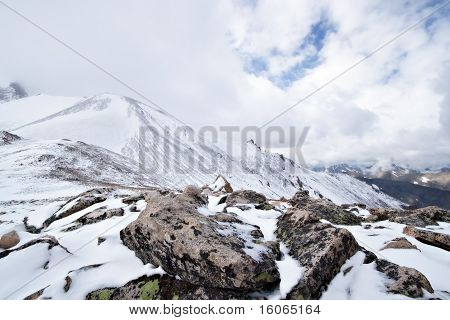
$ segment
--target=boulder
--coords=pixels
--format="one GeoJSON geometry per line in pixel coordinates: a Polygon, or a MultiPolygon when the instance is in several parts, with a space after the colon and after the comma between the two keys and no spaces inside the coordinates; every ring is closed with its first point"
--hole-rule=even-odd
{"type": "Polygon", "coordinates": [[[450,252],[450,235],[424,230],[419,229],[409,226],[405,226],[402,233],[413,237],[419,241],[423,243],[443,249],[450,252]]]}
{"type": "MultiPolygon", "coordinates": [[[[272,252],[272,247],[264,242],[260,243],[249,232],[242,235],[234,228],[233,224],[215,221],[213,216],[206,216],[198,212],[197,208],[206,205],[206,201],[198,189],[189,186],[180,194],[171,193],[164,195],[157,192],[149,193],[146,198],[147,206],[137,219],[119,233],[123,243],[129,248],[145,263],[150,263],[156,266],[160,266],[170,274],[179,276],[182,280],[195,284],[208,287],[245,290],[256,289],[270,286],[279,282],[279,274],[274,260],[276,253],[272,252]]],[[[244,229],[249,230],[251,226],[247,225],[244,229]]]]}
{"type": "Polygon", "coordinates": [[[430,293],[434,292],[433,288],[426,277],[421,273],[415,269],[406,267],[403,267],[382,259],[377,259],[375,262],[377,271],[384,273],[389,278],[394,281],[387,285],[388,292],[404,295],[413,298],[419,298],[423,297],[423,288],[430,293]]]}
{"type": "Polygon", "coordinates": [[[134,194],[136,195],[131,195],[122,199],[122,202],[129,205],[134,204],[140,200],[144,200],[145,198],[144,194],[134,194]]]}
{"type": "Polygon", "coordinates": [[[238,190],[240,191],[235,191],[228,195],[227,200],[226,198],[226,203],[228,207],[233,206],[240,204],[253,204],[257,205],[254,207],[259,207],[263,206],[267,204],[267,200],[265,196],[256,192],[252,190],[238,190]]]}
{"type": "Polygon", "coordinates": [[[107,195],[113,190],[109,188],[98,188],[87,191],[72,199],[65,203],[63,207],[57,212],[49,218],[43,223],[43,228],[48,227],[52,223],[57,220],[67,217],[75,213],[88,208],[93,205],[104,201],[107,199],[107,195]]]}
{"type": "Polygon", "coordinates": [[[194,284],[166,275],[154,275],[149,277],[145,276],[138,278],[127,283],[123,286],[118,288],[106,288],[97,290],[92,292],[87,295],[86,299],[91,300],[209,300],[250,299],[249,293],[242,291],[206,287],[194,284]]]}
{"type": "Polygon", "coordinates": [[[59,214],[58,215],[58,219],[61,219],[66,217],[74,213],[78,212],[87,208],[95,204],[105,201],[107,199],[101,194],[96,194],[88,193],[80,196],[73,205],[68,208],[59,214]]]}
{"type": "Polygon", "coordinates": [[[379,250],[392,249],[415,249],[420,251],[419,249],[405,238],[403,237],[399,237],[401,238],[396,238],[390,241],[382,248],[379,250]]]}
{"type": "Polygon", "coordinates": [[[82,225],[92,224],[100,221],[108,219],[113,217],[122,216],[124,215],[124,209],[122,208],[115,208],[111,209],[99,208],[81,217],[75,221],[75,223],[81,226],[82,225]]]}
{"type": "Polygon", "coordinates": [[[387,220],[398,223],[405,224],[418,227],[425,227],[429,225],[438,225],[438,221],[446,222],[450,222],[450,216],[449,211],[435,206],[430,206],[425,208],[404,210],[400,209],[374,208],[369,209],[371,215],[365,220],[372,222],[387,220]]]}
{"type": "Polygon", "coordinates": [[[20,242],[20,238],[16,231],[14,230],[13,230],[1,236],[0,241],[0,248],[3,249],[9,249],[15,246],[20,242]]]}
{"type": "Polygon", "coordinates": [[[347,259],[354,255],[359,249],[357,242],[349,231],[345,229],[337,228],[329,224],[321,223],[317,215],[309,211],[293,208],[279,218],[277,232],[278,238],[286,244],[290,249],[289,254],[299,261],[305,269],[303,277],[287,296],[288,299],[318,299],[332,279],[339,273],[340,269],[347,259]]]}
{"type": "Polygon", "coordinates": [[[360,225],[363,219],[351,212],[347,211],[342,207],[338,206],[331,201],[327,199],[322,198],[316,199],[310,197],[308,191],[298,191],[289,202],[293,207],[300,209],[309,211],[315,213],[320,219],[324,219],[334,224],[347,225],[360,225]]]}
{"type": "Polygon", "coordinates": [[[392,280],[392,281],[386,284],[387,291],[396,294],[401,294],[413,298],[419,298],[423,297],[423,289],[427,290],[430,293],[435,293],[427,278],[421,273],[415,269],[401,266],[383,259],[378,259],[375,254],[361,247],[360,249],[365,255],[364,264],[374,263],[376,271],[383,273],[388,278],[392,280]]]}

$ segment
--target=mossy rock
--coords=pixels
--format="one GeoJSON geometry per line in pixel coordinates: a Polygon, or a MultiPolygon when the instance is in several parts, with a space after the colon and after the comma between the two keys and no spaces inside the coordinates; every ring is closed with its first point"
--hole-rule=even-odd
{"type": "MultiPolygon", "coordinates": [[[[228,289],[213,288],[196,285],[180,280],[168,275],[154,275],[149,277],[143,276],[137,279],[133,280],[122,286],[117,288],[107,288],[94,291],[87,295],[85,299],[92,300],[181,300],[203,300],[218,299],[222,300],[231,299],[250,299],[249,293],[244,291],[228,289]]],[[[267,272],[260,276],[263,278],[271,275],[267,272]]]]}
{"type": "Polygon", "coordinates": [[[139,300],[153,300],[157,299],[157,295],[159,291],[159,281],[158,279],[154,279],[145,283],[144,281],[140,283],[140,291],[139,300]]]}
{"type": "Polygon", "coordinates": [[[110,300],[113,293],[114,289],[99,289],[88,294],[87,299],[88,300],[110,300]]]}

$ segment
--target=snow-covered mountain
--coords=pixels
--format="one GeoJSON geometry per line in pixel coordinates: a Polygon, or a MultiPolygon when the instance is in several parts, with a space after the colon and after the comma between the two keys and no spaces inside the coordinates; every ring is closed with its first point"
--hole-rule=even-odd
{"type": "MultiPolygon", "coordinates": [[[[310,171],[279,155],[267,152],[250,142],[245,145],[246,150],[245,167],[239,158],[233,157],[215,145],[193,136],[184,128],[180,131],[180,125],[174,118],[162,111],[127,97],[108,94],[102,94],[87,98],[68,98],[45,96],[36,96],[10,102],[0,105],[0,112],[7,115],[0,122],[0,129],[7,129],[18,136],[35,141],[31,143],[51,150],[56,139],[68,139],[81,142],[102,148],[102,156],[107,151],[123,156],[127,167],[129,162],[136,164],[129,174],[134,177],[145,176],[144,182],[153,181],[161,186],[182,188],[188,184],[203,185],[212,181],[220,174],[226,177],[235,189],[252,189],[272,197],[290,197],[301,187],[318,196],[323,196],[337,203],[363,203],[373,207],[384,206],[399,207],[400,202],[347,175],[310,171]],[[249,171],[246,167],[258,169],[249,171]],[[205,168],[200,168],[199,163],[203,164],[205,168]],[[144,164],[139,168],[136,163],[144,164]],[[260,168],[256,164],[263,164],[260,168]]],[[[11,147],[24,148],[25,142],[11,147]]],[[[32,148],[37,154],[40,148],[32,148]]],[[[136,180],[135,184],[147,184],[136,180]]]]}

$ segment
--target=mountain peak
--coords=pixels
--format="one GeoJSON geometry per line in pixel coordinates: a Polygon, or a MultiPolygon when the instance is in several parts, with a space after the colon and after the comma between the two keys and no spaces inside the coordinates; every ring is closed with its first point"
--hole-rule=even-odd
{"type": "Polygon", "coordinates": [[[12,82],[6,87],[0,87],[0,103],[8,102],[14,100],[20,99],[28,96],[27,92],[24,89],[20,84],[16,82],[12,82]]]}

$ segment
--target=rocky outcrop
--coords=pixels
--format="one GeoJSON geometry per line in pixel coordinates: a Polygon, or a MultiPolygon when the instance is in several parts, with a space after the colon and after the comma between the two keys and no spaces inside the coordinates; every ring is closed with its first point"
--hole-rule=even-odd
{"type": "Polygon", "coordinates": [[[68,250],[68,249],[61,245],[60,244],[59,242],[55,237],[51,236],[44,236],[30,241],[14,249],[6,250],[2,252],[0,252],[0,259],[1,259],[7,256],[11,253],[17,251],[19,251],[25,249],[34,245],[43,243],[48,244],[48,250],[50,250],[56,246],[60,247],[68,253],[71,254],[68,250]]]}
{"type": "Polygon", "coordinates": [[[431,206],[423,208],[410,210],[393,209],[381,208],[373,208],[369,210],[371,214],[366,220],[372,222],[387,220],[398,223],[405,224],[418,227],[425,227],[429,225],[438,225],[437,222],[439,221],[446,222],[450,222],[450,216],[449,211],[435,206],[431,206]]]}
{"type": "Polygon", "coordinates": [[[72,231],[80,228],[85,225],[91,224],[114,217],[123,216],[124,214],[124,208],[105,209],[107,208],[99,208],[81,217],[75,221],[73,225],[63,231],[72,231]]]}
{"type": "Polygon", "coordinates": [[[421,273],[415,269],[406,267],[399,266],[386,260],[376,259],[376,269],[384,274],[394,282],[387,285],[388,292],[404,295],[413,298],[419,298],[423,297],[423,288],[430,293],[434,292],[433,288],[426,277],[421,273]]]}
{"type": "Polygon", "coordinates": [[[41,289],[25,297],[24,300],[37,300],[41,295],[42,297],[42,295],[44,291],[48,286],[46,287],[41,289]]]}
{"type": "Polygon", "coordinates": [[[139,201],[142,200],[146,199],[145,198],[144,194],[134,194],[136,195],[131,195],[122,199],[122,202],[128,205],[134,204],[139,201]]]}
{"type": "Polygon", "coordinates": [[[382,248],[379,250],[392,249],[415,249],[420,251],[419,249],[405,238],[403,237],[399,238],[396,238],[390,241],[382,248]]]}
{"type": "Polygon", "coordinates": [[[14,134],[12,134],[6,131],[0,131],[0,146],[10,144],[21,139],[20,137],[14,134]]]}
{"type": "Polygon", "coordinates": [[[242,291],[206,287],[179,280],[167,275],[155,275],[150,277],[144,276],[129,282],[123,286],[118,288],[106,288],[97,290],[88,294],[86,299],[91,300],[211,300],[250,299],[249,293],[242,291]]]}
{"type": "Polygon", "coordinates": [[[406,226],[403,230],[403,233],[413,237],[419,241],[429,245],[437,247],[445,250],[450,252],[450,235],[439,233],[423,230],[418,229],[410,226],[406,226]]]}
{"type": "Polygon", "coordinates": [[[20,242],[20,238],[16,231],[13,230],[5,234],[0,237],[0,248],[3,249],[9,249],[15,246],[20,242]]]}
{"type": "Polygon", "coordinates": [[[323,198],[315,199],[310,197],[308,191],[298,191],[289,202],[293,207],[303,210],[309,211],[315,214],[321,219],[324,219],[334,224],[347,225],[357,225],[361,224],[362,218],[357,216],[353,213],[346,210],[327,199],[321,199],[323,198]]]}
{"type": "Polygon", "coordinates": [[[260,208],[264,207],[267,203],[267,200],[265,196],[256,192],[252,190],[238,190],[240,191],[235,191],[231,193],[231,194],[227,196],[226,201],[227,206],[230,207],[243,204],[254,204],[256,208],[260,208]]]}
{"type": "MultiPolygon", "coordinates": [[[[358,251],[363,251],[366,256],[364,264],[374,263],[377,270],[383,273],[392,280],[386,287],[388,292],[405,295],[414,298],[423,297],[423,288],[432,294],[434,292],[429,282],[423,274],[414,269],[400,266],[384,260],[378,259],[376,255],[359,246],[348,230],[337,228],[329,224],[321,223],[316,214],[308,211],[297,209],[291,209],[279,219],[277,232],[278,236],[290,249],[290,255],[297,259],[305,269],[304,273],[300,281],[287,296],[288,299],[318,299],[331,281],[339,272],[344,263],[358,251]]],[[[392,246],[401,246],[406,244],[400,239],[394,239],[392,246]]],[[[343,274],[348,273],[351,269],[346,269],[343,274]]]]}
{"type": "Polygon", "coordinates": [[[82,225],[90,224],[117,216],[123,216],[124,214],[124,209],[122,208],[115,208],[113,209],[107,209],[109,210],[102,209],[98,209],[91,212],[82,217],[78,220],[82,225]]]}
{"type": "Polygon", "coordinates": [[[95,204],[102,202],[106,200],[106,196],[104,194],[105,190],[97,189],[93,189],[82,194],[76,199],[75,203],[65,210],[58,214],[58,218],[61,219],[66,217],[74,213],[85,209],[95,204]]]}
{"type": "Polygon", "coordinates": [[[97,188],[85,192],[74,198],[70,200],[56,213],[46,220],[43,224],[44,228],[48,226],[52,223],[57,220],[62,219],[82,210],[86,209],[95,204],[105,201],[107,198],[108,193],[113,190],[109,188],[97,188]]]}
{"type": "Polygon", "coordinates": [[[337,228],[329,224],[321,223],[317,215],[309,211],[297,209],[291,209],[279,219],[277,232],[278,238],[286,244],[290,249],[289,253],[305,268],[304,274],[300,281],[287,296],[288,299],[318,299],[329,283],[336,275],[345,261],[356,253],[359,247],[356,241],[349,231],[345,229],[337,228]]]}
{"type": "Polygon", "coordinates": [[[279,281],[279,274],[274,261],[276,256],[271,244],[261,242],[249,232],[244,234],[239,234],[232,224],[215,221],[213,216],[206,216],[200,213],[197,208],[206,205],[206,201],[200,190],[194,187],[188,187],[180,194],[171,193],[164,195],[156,191],[149,193],[146,198],[147,206],[138,219],[121,231],[121,239],[126,246],[135,252],[138,257],[145,263],[150,263],[156,266],[160,266],[170,274],[179,276],[183,280],[193,284],[209,287],[228,289],[251,290],[273,285],[279,281]]]}

